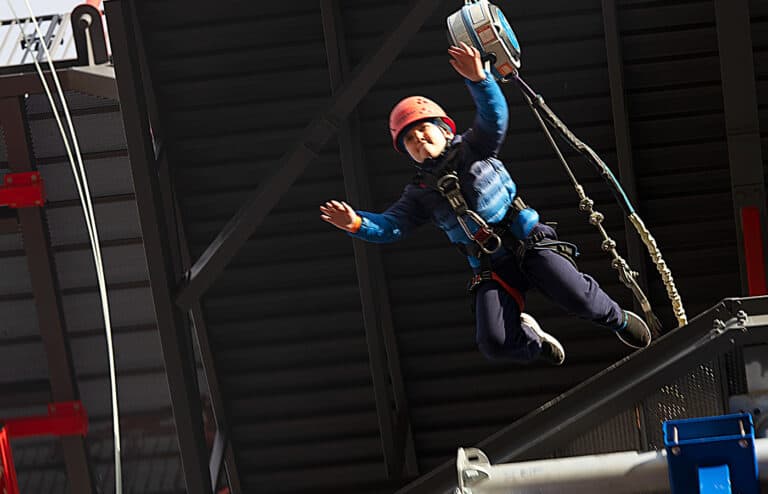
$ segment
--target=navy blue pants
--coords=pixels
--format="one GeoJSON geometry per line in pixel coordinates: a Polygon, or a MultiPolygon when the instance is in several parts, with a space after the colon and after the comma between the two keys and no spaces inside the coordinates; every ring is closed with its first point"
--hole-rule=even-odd
{"type": "MultiPolygon", "coordinates": [[[[623,313],[619,305],[604,292],[593,278],[581,272],[567,259],[552,250],[535,248],[529,239],[522,263],[512,253],[493,262],[493,270],[509,285],[519,291],[523,298],[530,288],[535,288],[566,311],[574,315],[611,329],[619,327],[622,321],[623,313]]],[[[541,349],[541,340],[534,332],[520,321],[520,308],[514,298],[496,281],[486,281],[477,288],[475,304],[477,329],[476,338],[480,350],[487,358],[521,361],[530,361],[538,357],[541,349]]],[[[540,223],[532,230],[531,235],[543,233],[546,239],[558,240],[554,228],[540,223]]]]}

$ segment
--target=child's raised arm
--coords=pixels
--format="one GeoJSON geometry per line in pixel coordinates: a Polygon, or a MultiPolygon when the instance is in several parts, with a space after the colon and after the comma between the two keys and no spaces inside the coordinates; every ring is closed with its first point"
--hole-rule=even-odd
{"type": "Polygon", "coordinates": [[[460,47],[454,46],[450,47],[448,51],[452,58],[450,62],[454,69],[466,79],[468,87],[477,107],[477,114],[471,129],[465,133],[465,141],[482,156],[496,155],[500,149],[507,131],[508,123],[508,107],[504,96],[495,80],[484,70],[479,50],[462,43],[460,47]]]}

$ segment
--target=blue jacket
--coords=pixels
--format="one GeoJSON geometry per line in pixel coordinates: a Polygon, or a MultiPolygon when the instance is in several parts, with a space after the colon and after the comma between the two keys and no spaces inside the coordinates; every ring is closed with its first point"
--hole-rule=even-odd
{"type": "MultiPolygon", "coordinates": [[[[472,128],[454,138],[452,145],[462,144],[462,152],[458,172],[462,192],[470,208],[477,213],[490,225],[503,220],[518,190],[503,164],[497,157],[507,130],[508,110],[506,101],[497,83],[488,75],[485,80],[478,82],[465,81],[477,107],[477,114],[472,128]]],[[[409,183],[399,199],[381,214],[362,211],[356,211],[362,219],[361,228],[350,236],[372,242],[386,243],[400,240],[425,223],[432,222],[445,232],[452,243],[468,244],[472,243],[460,226],[447,200],[434,190],[409,183]]],[[[524,239],[539,220],[538,213],[530,208],[520,213],[510,229],[517,238],[524,239]]],[[[481,264],[477,258],[468,256],[469,263],[475,269],[481,264]]],[[[426,172],[436,164],[428,159],[422,166],[426,172]]],[[[503,247],[492,257],[499,257],[505,254],[503,247]]],[[[470,227],[474,232],[478,227],[470,222],[470,227]]]]}

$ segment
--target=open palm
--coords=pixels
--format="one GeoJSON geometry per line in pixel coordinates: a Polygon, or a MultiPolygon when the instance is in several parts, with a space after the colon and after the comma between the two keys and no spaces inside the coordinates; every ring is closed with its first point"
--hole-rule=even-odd
{"type": "Polygon", "coordinates": [[[458,74],[470,80],[476,82],[483,80],[486,76],[480,53],[476,48],[461,42],[459,46],[451,46],[448,50],[449,55],[453,58],[449,61],[458,74]]]}
{"type": "Polygon", "coordinates": [[[357,215],[352,207],[343,201],[331,200],[320,206],[321,215],[321,219],[341,229],[348,231],[352,231],[354,228],[357,215]]]}

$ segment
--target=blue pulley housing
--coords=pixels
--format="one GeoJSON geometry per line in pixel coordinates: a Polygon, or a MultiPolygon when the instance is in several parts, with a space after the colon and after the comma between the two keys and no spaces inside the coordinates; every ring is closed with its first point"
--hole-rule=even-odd
{"type": "Polygon", "coordinates": [[[466,5],[446,19],[451,42],[455,45],[463,42],[478,49],[482,56],[484,61],[490,64],[491,73],[499,80],[505,81],[511,78],[521,66],[521,50],[516,35],[500,9],[486,0],[466,0],[466,5]]]}

